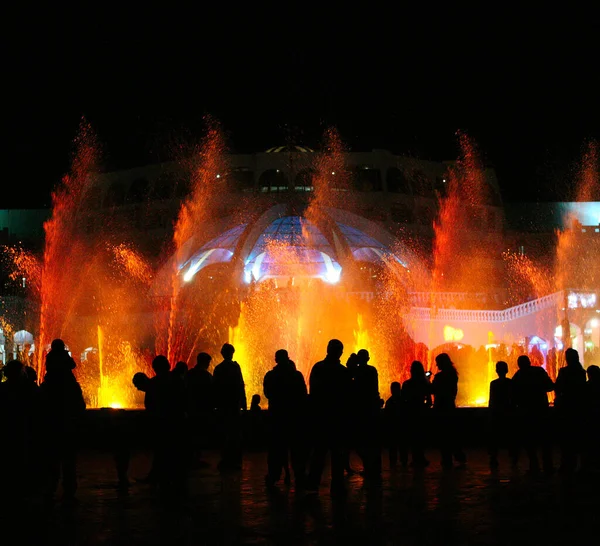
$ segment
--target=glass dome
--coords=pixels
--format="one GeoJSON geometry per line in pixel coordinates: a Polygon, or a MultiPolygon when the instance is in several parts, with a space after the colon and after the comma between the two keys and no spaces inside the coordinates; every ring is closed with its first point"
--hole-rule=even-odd
{"type": "Polygon", "coordinates": [[[285,214],[286,209],[274,208],[266,211],[255,221],[235,225],[204,244],[179,266],[184,281],[191,281],[198,272],[211,264],[235,262],[241,269],[232,269],[232,274],[237,275],[240,282],[250,283],[279,278],[287,280],[297,278],[319,279],[326,283],[335,284],[340,280],[344,263],[348,260],[386,264],[395,261],[406,267],[406,265],[392,249],[372,235],[377,233],[384,240],[394,240],[381,228],[370,226],[367,220],[355,215],[346,219],[334,216],[319,226],[300,215],[285,214]],[[369,234],[355,225],[368,226],[369,234]]]}
{"type": "Polygon", "coordinates": [[[299,216],[288,216],[274,220],[258,238],[246,260],[244,270],[244,280],[248,282],[264,280],[268,278],[300,276],[318,278],[333,284],[339,280],[342,268],[335,258],[334,249],[324,235],[314,224],[299,216]]]}
{"type": "Polygon", "coordinates": [[[180,266],[180,270],[185,270],[183,277],[184,281],[190,281],[195,275],[199,271],[210,264],[230,262],[234,255],[235,249],[247,225],[248,224],[241,224],[225,232],[206,243],[188,260],[180,266]]]}

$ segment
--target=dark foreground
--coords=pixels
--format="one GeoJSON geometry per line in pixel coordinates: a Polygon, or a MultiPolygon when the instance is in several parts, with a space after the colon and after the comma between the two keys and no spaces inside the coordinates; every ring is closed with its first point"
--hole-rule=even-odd
{"type": "MultiPolygon", "coordinates": [[[[483,450],[468,451],[468,469],[442,473],[436,452],[427,453],[433,464],[421,474],[402,469],[390,471],[384,456],[383,486],[367,487],[359,476],[350,477],[348,499],[332,501],[328,492],[328,483],[323,484],[319,495],[296,495],[282,485],[277,493],[267,493],[264,486],[266,456],[263,452],[246,454],[242,472],[221,477],[216,469],[217,453],[208,452],[206,458],[211,464],[210,468],[194,470],[191,477],[189,498],[178,505],[160,499],[151,486],[134,483],[128,492],[119,492],[115,487],[116,479],[111,456],[97,451],[81,453],[79,503],[71,508],[58,506],[46,511],[35,502],[27,511],[4,505],[0,513],[0,539],[2,544],[153,545],[166,544],[344,544],[460,545],[483,544],[515,545],[595,544],[600,536],[598,518],[600,476],[573,476],[529,477],[523,471],[513,472],[506,465],[493,475],[487,468],[487,458],[483,450]]],[[[149,469],[149,454],[143,451],[133,454],[130,472],[132,478],[144,476],[149,469]]]]}

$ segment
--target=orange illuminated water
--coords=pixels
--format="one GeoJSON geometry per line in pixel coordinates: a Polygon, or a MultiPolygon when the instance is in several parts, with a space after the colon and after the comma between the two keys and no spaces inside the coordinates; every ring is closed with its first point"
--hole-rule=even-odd
{"type": "Polygon", "coordinates": [[[202,143],[194,148],[190,157],[184,163],[190,178],[190,192],[181,205],[173,234],[173,257],[170,272],[170,297],[165,321],[157,322],[156,341],[156,353],[167,355],[172,364],[178,360],[191,361],[197,350],[199,331],[203,328],[198,323],[198,313],[203,312],[198,308],[197,295],[192,291],[183,289],[186,282],[185,272],[179,270],[189,256],[189,249],[194,240],[201,239],[207,223],[218,204],[216,197],[223,194],[225,189],[224,178],[220,174],[225,172],[225,164],[223,155],[225,150],[224,137],[218,124],[209,118],[207,133],[202,143]]]}
{"type": "MultiPolygon", "coordinates": [[[[45,225],[46,241],[42,258],[18,249],[9,249],[15,275],[27,276],[30,296],[39,307],[36,342],[36,363],[42,378],[45,352],[52,339],[62,337],[79,363],[76,372],[90,407],[137,407],[142,400],[130,383],[135,371],[150,373],[149,366],[153,354],[166,354],[172,364],[181,359],[192,366],[198,351],[209,351],[217,364],[219,347],[227,340],[236,347],[235,358],[243,369],[248,395],[261,394],[264,374],[273,367],[274,352],[285,347],[307,380],[313,364],[324,357],[328,339],[338,338],[345,344],[343,363],[352,352],[367,348],[379,373],[381,396],[388,397],[390,382],[406,379],[411,360],[420,359],[431,370],[433,357],[441,351],[449,352],[459,368],[463,404],[485,405],[495,360],[507,358],[499,344],[502,332],[489,331],[487,346],[473,349],[460,327],[449,323],[443,328],[447,344],[436,348],[428,340],[412,340],[406,331],[412,291],[426,293],[433,313],[444,305],[441,292],[488,292],[501,284],[493,264],[499,235],[481,228],[486,218],[490,188],[472,141],[460,134],[461,155],[449,170],[444,194],[439,196],[439,212],[432,227],[434,235],[429,270],[426,259],[401,263],[390,254],[375,271],[354,260],[345,246],[337,245],[335,257],[343,269],[338,279],[310,278],[298,248],[276,240],[268,241],[265,250],[273,261],[285,267],[286,275],[243,286],[239,281],[241,264],[233,262],[216,274],[190,274],[193,251],[212,237],[212,225],[228,190],[224,137],[217,123],[209,120],[205,139],[180,163],[190,178],[190,190],[180,207],[171,239],[157,263],[150,263],[132,242],[124,240],[113,227],[116,210],[106,209],[101,227],[90,236],[84,228],[99,160],[98,143],[89,125],[82,123],[71,170],[53,195],[53,215],[45,225]]],[[[335,233],[331,210],[361,210],[345,160],[345,148],[338,133],[331,128],[324,135],[322,150],[314,161],[313,190],[307,198],[295,196],[289,205],[290,213],[301,217],[305,245],[311,246],[314,225],[322,232],[335,233]]],[[[547,267],[523,255],[505,252],[511,297],[520,302],[577,284],[598,285],[598,252],[580,252],[576,230],[568,229],[558,235],[554,276],[547,267]]],[[[598,149],[592,144],[583,162],[578,199],[588,199],[598,188],[598,149]]],[[[403,240],[397,251],[426,257],[428,248],[403,240]]],[[[258,214],[250,201],[239,204],[244,211],[236,221],[251,224],[258,214]]],[[[5,334],[12,326],[1,323],[5,334]]]]}
{"type": "MultiPolygon", "coordinates": [[[[499,284],[493,264],[493,247],[497,242],[498,233],[491,234],[485,227],[488,206],[492,189],[486,180],[485,171],[473,142],[463,133],[459,133],[460,156],[454,165],[450,167],[446,177],[445,194],[439,196],[439,212],[434,222],[433,265],[431,278],[430,307],[435,318],[436,310],[445,305],[439,299],[441,292],[491,292],[499,284]]],[[[470,405],[483,405],[487,403],[490,374],[489,369],[491,357],[486,350],[477,358],[459,349],[462,343],[468,344],[469,340],[463,338],[463,331],[448,324],[443,331],[449,345],[433,349],[429,364],[432,369],[434,356],[442,352],[450,352],[461,376],[462,399],[470,405]],[[476,365],[469,360],[478,360],[476,365]]],[[[489,332],[488,339],[494,339],[494,332],[489,332]]]]}

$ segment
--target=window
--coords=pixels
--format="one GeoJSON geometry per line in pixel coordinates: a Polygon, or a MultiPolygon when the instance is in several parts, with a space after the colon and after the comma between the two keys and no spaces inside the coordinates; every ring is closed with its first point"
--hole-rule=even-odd
{"type": "Polygon", "coordinates": [[[365,165],[356,168],[353,175],[354,181],[354,186],[357,191],[371,192],[376,191],[382,191],[382,185],[381,170],[365,165]]]}
{"type": "Polygon", "coordinates": [[[411,194],[412,192],[409,181],[407,177],[403,171],[395,167],[387,169],[386,178],[386,183],[388,192],[395,193],[411,194]]]}
{"type": "Polygon", "coordinates": [[[284,172],[278,169],[270,169],[261,173],[259,180],[259,187],[261,192],[283,192],[288,191],[289,187],[288,179],[284,172]]]}

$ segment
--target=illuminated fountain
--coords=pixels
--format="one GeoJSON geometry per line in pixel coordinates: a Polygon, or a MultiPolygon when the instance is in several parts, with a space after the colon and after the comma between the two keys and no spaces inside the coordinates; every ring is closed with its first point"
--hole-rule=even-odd
{"type": "Polygon", "coordinates": [[[19,249],[8,249],[14,264],[13,276],[27,277],[30,297],[39,309],[39,315],[33,325],[37,333],[36,340],[35,363],[40,379],[44,376],[45,356],[53,339],[60,338],[65,340],[72,355],[80,362],[75,372],[82,385],[89,406],[132,407],[140,401],[130,387],[130,379],[134,370],[147,368],[140,352],[131,348],[140,346],[140,334],[133,314],[141,302],[140,286],[145,283],[127,270],[126,252],[111,241],[110,229],[93,239],[88,238],[84,228],[89,205],[88,200],[97,168],[98,148],[95,135],[87,123],[83,121],[76,139],[72,168],[52,195],[52,215],[44,225],[46,237],[43,255],[40,259],[19,249]]]}
{"type": "MultiPolygon", "coordinates": [[[[373,287],[359,289],[360,264],[376,262],[384,269],[389,262],[404,270],[402,254],[395,253],[365,230],[384,231],[373,224],[346,211],[352,206],[351,180],[344,164],[343,148],[336,131],[327,131],[323,151],[317,156],[309,199],[299,197],[265,207],[248,201],[244,215],[232,215],[226,229],[196,250],[189,242],[194,236],[180,217],[178,225],[186,228],[180,239],[179,249],[157,278],[171,271],[177,274],[176,291],[170,301],[179,302],[179,317],[175,322],[171,311],[170,327],[181,333],[187,328],[188,333],[180,335],[181,343],[171,343],[171,360],[181,359],[189,361],[198,350],[206,348],[216,355],[221,342],[228,340],[236,346],[236,358],[242,365],[249,395],[262,392],[262,378],[272,366],[275,351],[284,347],[307,378],[312,364],[323,357],[327,341],[335,337],[341,339],[346,348],[346,356],[360,348],[368,348],[379,371],[382,390],[399,373],[401,366],[394,364],[399,358],[388,341],[371,334],[377,315],[378,302],[373,301],[373,287]],[[357,220],[367,225],[360,229],[357,220]],[[225,330],[228,338],[219,337],[225,330]]],[[[217,175],[224,170],[217,160],[211,159],[207,162],[215,167],[203,171],[199,184],[214,187],[217,175]]],[[[189,197],[183,208],[204,208],[214,199],[208,189],[189,197]]],[[[396,321],[395,338],[402,338],[401,329],[396,321]]],[[[206,213],[203,219],[197,230],[206,227],[206,213]]],[[[213,150],[216,146],[207,142],[204,149],[213,150]]],[[[382,289],[376,297],[383,299],[386,291],[382,289]]]]}
{"type": "MultiPolygon", "coordinates": [[[[411,360],[420,359],[431,369],[434,355],[447,350],[457,364],[461,378],[460,404],[485,405],[494,362],[502,357],[513,366],[518,351],[530,350],[521,338],[535,334],[547,340],[565,317],[556,315],[566,305],[555,295],[573,287],[592,290],[598,285],[597,248],[581,254],[574,227],[559,234],[555,269],[518,254],[504,254],[510,289],[495,305],[469,306],[477,294],[502,293],[502,240],[498,230],[482,230],[490,200],[490,186],[470,140],[460,135],[461,156],[449,169],[433,230],[432,249],[392,235],[378,224],[355,213],[361,209],[339,135],[333,130],[326,131],[321,152],[311,156],[313,174],[306,191],[262,196],[231,191],[224,140],[218,125],[210,120],[203,143],[186,152],[179,165],[191,184],[175,221],[172,238],[152,265],[126,237],[117,209],[104,209],[102,228],[90,235],[86,229],[98,158],[98,147],[91,129],[84,123],[77,139],[73,167],[54,194],[52,218],[45,224],[46,242],[42,260],[17,249],[9,249],[15,276],[26,273],[32,298],[39,307],[36,342],[37,367],[42,377],[45,352],[52,338],[63,337],[79,364],[76,370],[90,406],[137,407],[142,400],[130,384],[133,373],[148,370],[153,354],[166,354],[172,364],[180,360],[192,365],[198,351],[208,351],[218,363],[218,350],[225,341],[233,343],[246,380],[248,396],[262,392],[263,375],[272,368],[275,350],[286,348],[307,379],[312,365],[323,357],[328,339],[341,338],[346,356],[362,348],[368,349],[379,372],[381,394],[386,397],[391,381],[406,379],[411,360]],[[461,309],[455,308],[457,297],[467,298],[461,309]],[[579,275],[581,259],[589,274],[579,275]]],[[[589,199],[597,185],[597,150],[592,147],[585,159],[579,200],[589,199]]]]}

